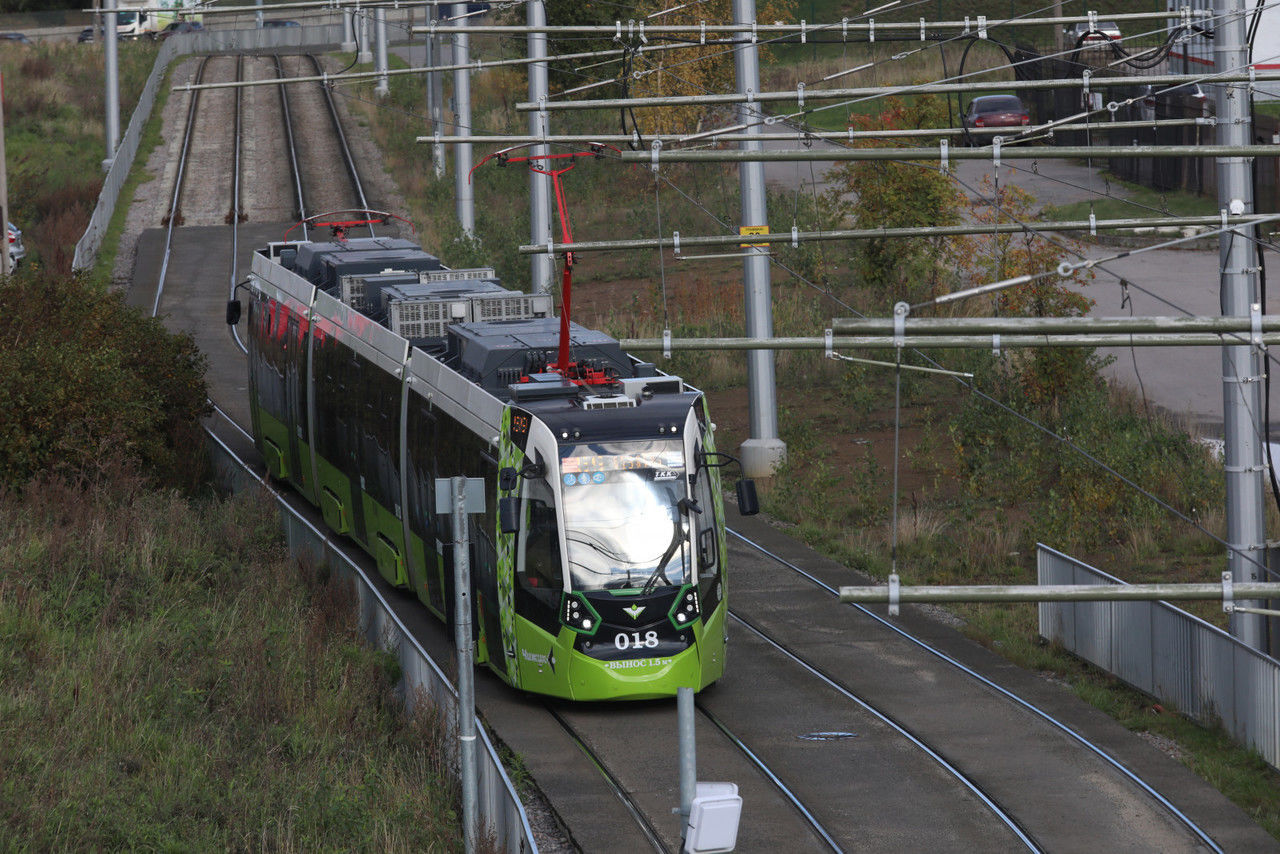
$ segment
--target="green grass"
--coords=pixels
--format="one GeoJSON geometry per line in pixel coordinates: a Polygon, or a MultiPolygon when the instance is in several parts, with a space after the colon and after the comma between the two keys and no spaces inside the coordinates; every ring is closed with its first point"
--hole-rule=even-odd
{"type": "MultiPolygon", "coordinates": [[[[5,79],[5,121],[10,217],[23,231],[28,254],[27,267],[43,266],[58,272],[69,272],[75,243],[81,238],[105,177],[100,165],[105,155],[103,64],[103,52],[89,45],[50,43],[18,48],[7,47],[0,54],[0,69],[5,79]]],[[[156,51],[150,44],[124,44],[119,51],[121,122],[125,127],[153,64],[156,51]]]]}
{"type": "Polygon", "coordinates": [[[1044,214],[1047,219],[1070,220],[1087,219],[1091,209],[1098,219],[1172,216],[1210,216],[1218,213],[1218,205],[1212,198],[1182,191],[1165,193],[1143,186],[1126,182],[1104,172],[1111,196],[1090,202],[1086,201],[1045,208],[1044,214]]]}
{"type": "Polygon", "coordinates": [[[448,752],[430,715],[406,717],[394,690],[400,674],[393,658],[371,649],[360,636],[351,588],[318,569],[288,559],[280,542],[275,503],[264,495],[188,500],[152,491],[123,475],[82,491],[50,480],[0,498],[0,637],[0,719],[6,723],[0,733],[0,835],[33,850],[322,850],[461,851],[454,783],[450,781],[448,752]]]}

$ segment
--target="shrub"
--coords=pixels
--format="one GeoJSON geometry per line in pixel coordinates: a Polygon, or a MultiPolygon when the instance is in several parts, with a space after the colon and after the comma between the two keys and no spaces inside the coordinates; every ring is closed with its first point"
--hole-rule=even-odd
{"type": "Polygon", "coordinates": [[[85,279],[60,277],[46,271],[34,271],[29,275],[0,280],[0,444],[6,451],[0,458],[0,484],[18,487],[42,472],[84,479],[117,464],[139,464],[162,484],[193,487],[201,470],[190,461],[200,446],[197,420],[208,411],[204,379],[205,360],[189,335],[167,333],[160,321],[145,317],[116,294],[104,294],[85,279]]]}

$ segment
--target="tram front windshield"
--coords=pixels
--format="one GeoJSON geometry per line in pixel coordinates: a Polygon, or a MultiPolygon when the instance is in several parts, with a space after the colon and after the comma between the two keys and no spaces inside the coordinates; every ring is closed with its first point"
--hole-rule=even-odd
{"type": "Polygon", "coordinates": [[[688,582],[691,570],[690,521],[677,503],[686,496],[683,442],[677,439],[636,442],[603,442],[564,446],[560,448],[564,522],[568,562],[574,590],[630,589],[645,590],[664,585],[679,585],[688,582]]]}

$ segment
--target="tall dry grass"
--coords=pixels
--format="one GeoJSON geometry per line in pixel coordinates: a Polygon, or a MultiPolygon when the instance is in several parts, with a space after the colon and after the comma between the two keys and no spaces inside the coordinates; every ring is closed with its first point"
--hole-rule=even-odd
{"type": "Polygon", "coordinates": [[[140,479],[123,476],[81,490],[52,479],[31,485],[22,500],[13,494],[0,495],[0,685],[0,836],[32,850],[461,850],[448,751],[429,712],[406,716],[394,691],[398,675],[394,661],[360,640],[350,589],[318,568],[288,560],[279,541],[274,504],[261,495],[195,502],[147,490],[140,479]]]}

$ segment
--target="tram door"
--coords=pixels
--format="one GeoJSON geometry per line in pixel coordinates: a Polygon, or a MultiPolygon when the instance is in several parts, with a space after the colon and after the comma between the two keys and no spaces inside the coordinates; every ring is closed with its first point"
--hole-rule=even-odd
{"type": "Polygon", "coordinates": [[[474,583],[483,600],[480,618],[483,622],[486,647],[490,661],[501,671],[506,671],[506,658],[503,647],[497,577],[499,571],[495,539],[497,523],[497,460],[487,453],[481,453],[481,474],[484,480],[485,502],[485,513],[475,521],[472,539],[474,544],[475,568],[474,583]]]}
{"type": "Polygon", "coordinates": [[[287,333],[284,344],[285,386],[285,416],[290,457],[290,469],[295,483],[302,485],[307,482],[301,465],[300,442],[302,436],[303,412],[302,390],[300,380],[300,368],[304,354],[304,348],[300,346],[300,329],[298,319],[291,313],[288,320],[287,333]]]}

